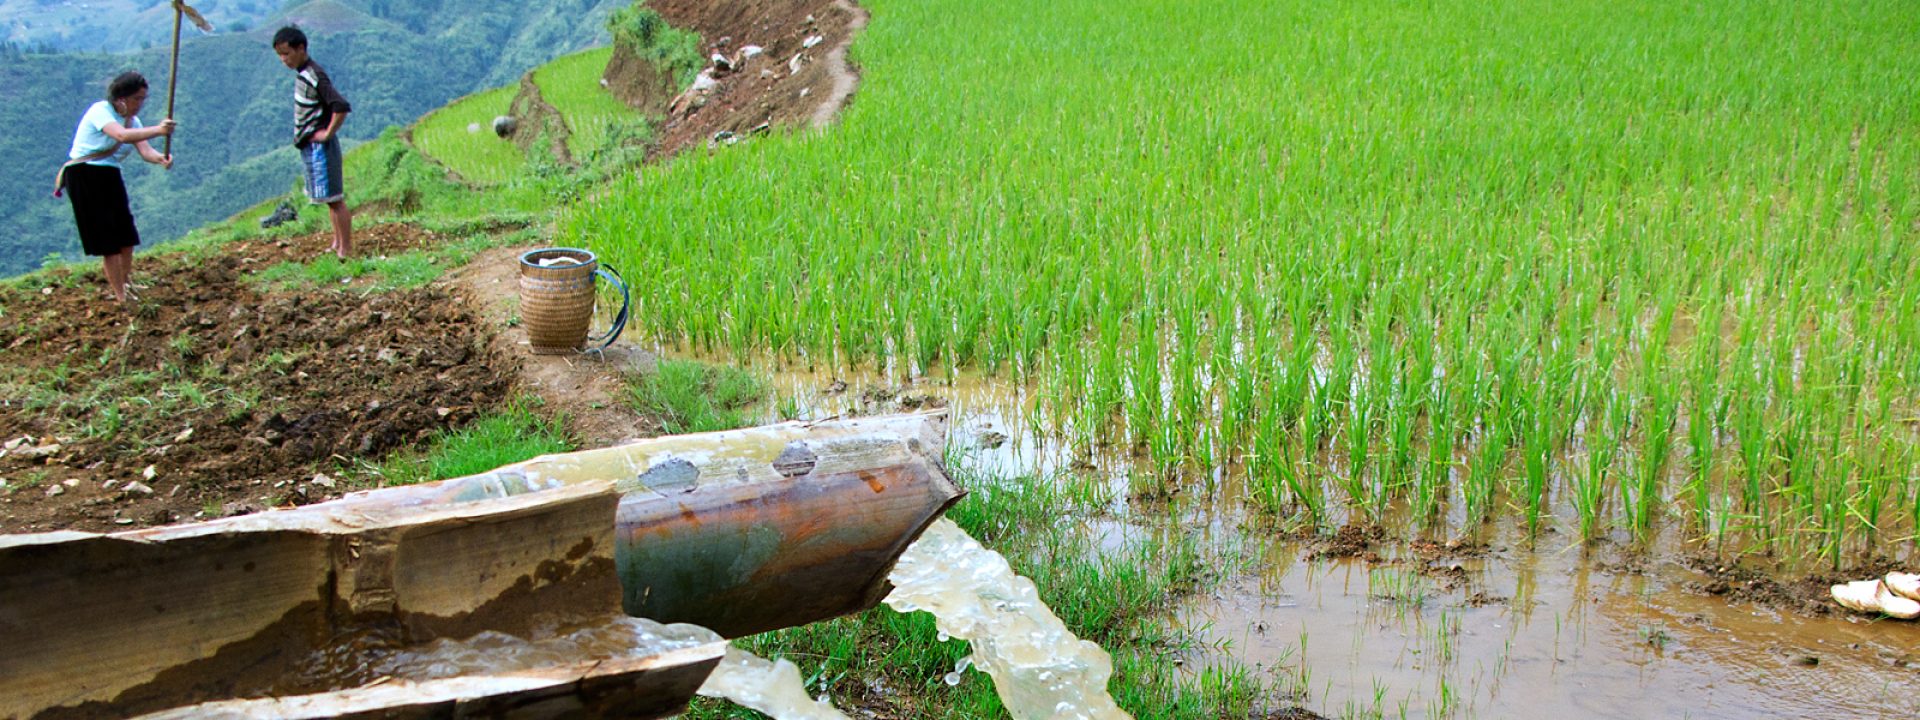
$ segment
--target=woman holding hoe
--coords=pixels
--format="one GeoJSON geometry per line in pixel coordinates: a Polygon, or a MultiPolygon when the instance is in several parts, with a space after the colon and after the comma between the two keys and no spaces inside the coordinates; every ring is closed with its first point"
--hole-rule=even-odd
{"type": "Polygon", "coordinates": [[[102,258],[109,296],[118,303],[136,297],[129,287],[132,250],[140,241],[119,164],[131,149],[137,149],[143,160],[169,169],[174,159],[155,150],[147,142],[154,138],[172,135],[177,124],[170,118],[153,127],[146,127],[137,116],[148,96],[148,83],[140,73],[128,71],[114,78],[108,86],[107,99],[93,104],[80,119],[69,154],[69,159],[56,182],[55,196],[68,189],[84,253],[102,258]]]}

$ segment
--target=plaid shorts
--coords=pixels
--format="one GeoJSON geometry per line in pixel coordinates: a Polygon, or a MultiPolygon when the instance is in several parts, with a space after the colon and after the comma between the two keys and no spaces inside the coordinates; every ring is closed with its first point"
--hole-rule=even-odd
{"type": "Polygon", "coordinates": [[[299,149],[305,170],[305,193],[312,203],[328,203],[344,200],[343,179],[340,144],[337,136],[322,143],[311,142],[299,149]]]}

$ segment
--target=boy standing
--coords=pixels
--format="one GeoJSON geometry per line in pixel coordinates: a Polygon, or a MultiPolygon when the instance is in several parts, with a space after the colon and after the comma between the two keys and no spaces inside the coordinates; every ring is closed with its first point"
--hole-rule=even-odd
{"type": "Polygon", "coordinates": [[[273,47],[283,64],[296,72],[294,99],[295,146],[300,151],[306,176],[305,191],[311,202],[327,204],[335,240],[330,248],[339,258],[346,259],[351,252],[351,214],[344,201],[343,172],[338,132],[351,108],[346,99],[337,92],[326,72],[308,56],[308,38],[299,28],[287,26],[278,30],[273,38],[273,47]]]}

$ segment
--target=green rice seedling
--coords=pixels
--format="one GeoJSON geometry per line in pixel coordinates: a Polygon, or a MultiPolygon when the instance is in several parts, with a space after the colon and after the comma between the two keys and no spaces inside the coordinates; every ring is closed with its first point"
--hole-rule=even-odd
{"type": "Polygon", "coordinates": [[[1134,319],[1134,343],[1129,361],[1127,421],[1132,441],[1137,444],[1147,444],[1162,434],[1161,429],[1164,404],[1161,365],[1162,360],[1160,332],[1154,318],[1143,313],[1134,319]]]}
{"type": "Polygon", "coordinates": [[[1492,512],[1497,480],[1506,463],[1508,448],[1508,431],[1505,425],[1496,424],[1487,427],[1481,435],[1474,457],[1469,466],[1465,486],[1466,516],[1469,523],[1479,523],[1487,520],[1492,512]]]}
{"type": "MultiPolygon", "coordinates": [[[[1696,523],[1704,529],[1707,525],[1712,503],[1711,477],[1714,469],[1718,444],[1718,434],[1728,402],[1718,391],[1718,341],[1714,338],[1696,339],[1689,382],[1691,399],[1687,406],[1687,424],[1689,487],[1696,523]]],[[[1702,317],[1714,319],[1706,325],[1717,326],[1717,314],[1708,313],[1702,317]]]]}
{"type": "Polygon", "coordinates": [[[1443,382],[1432,383],[1432,395],[1427,402],[1429,427],[1426,458],[1419,468],[1413,499],[1413,506],[1417,521],[1428,527],[1441,520],[1439,507],[1448,495],[1455,463],[1454,452],[1457,430],[1451,404],[1448,399],[1449,387],[1443,382]]]}
{"type": "MultiPolygon", "coordinates": [[[[1549,408],[1536,406],[1523,418],[1522,475],[1523,483],[1516,493],[1531,537],[1537,535],[1547,508],[1547,497],[1554,456],[1554,443],[1553,422],[1549,408]]],[[[1543,402],[1537,394],[1533,402],[1543,402]]]]}
{"type": "Polygon", "coordinates": [[[1378,520],[1383,511],[1387,499],[1383,488],[1378,484],[1369,480],[1370,443],[1372,432],[1372,425],[1369,415],[1372,407],[1357,396],[1349,404],[1344,434],[1347,465],[1341,478],[1347,492],[1347,500],[1363,512],[1369,520],[1378,520]]]}
{"type": "Polygon", "coordinates": [[[1632,510],[1629,514],[1630,525],[1637,530],[1647,530],[1662,506],[1662,490],[1670,454],[1672,431],[1677,415],[1677,392],[1671,384],[1655,381],[1650,386],[1646,399],[1647,409],[1642,415],[1642,433],[1632,510]]]}
{"type": "Polygon", "coordinates": [[[1608,524],[1604,515],[1611,474],[1624,430],[1626,413],[1623,402],[1617,393],[1608,391],[1601,402],[1586,435],[1585,469],[1574,476],[1571,500],[1579,518],[1582,535],[1589,538],[1601,536],[1607,529],[1608,524]]]}
{"type": "Polygon", "coordinates": [[[1425,603],[1431,593],[1430,583],[1425,576],[1415,572],[1391,568],[1373,568],[1368,571],[1368,593],[1372,597],[1389,601],[1398,614],[1419,610],[1425,603]]]}

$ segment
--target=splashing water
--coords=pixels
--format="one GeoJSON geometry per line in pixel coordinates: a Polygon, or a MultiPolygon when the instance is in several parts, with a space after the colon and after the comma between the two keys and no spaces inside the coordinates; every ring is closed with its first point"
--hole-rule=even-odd
{"type": "Polygon", "coordinates": [[[485,631],[463,640],[441,639],[421,646],[385,653],[371,664],[373,675],[405,680],[421,681],[475,674],[494,674],[576,663],[589,659],[639,657],[721,641],[716,632],[691,624],[663,624],[647,619],[621,616],[608,618],[603,622],[578,627],[542,629],[533,640],[495,631],[485,631]]]}
{"type": "Polygon", "coordinates": [[[722,698],[782,720],[849,720],[823,697],[817,699],[808,697],[797,667],[785,659],[770,661],[730,645],[723,660],[698,691],[701,696],[722,698]]]}
{"type": "MultiPolygon", "coordinates": [[[[934,614],[940,633],[971,642],[971,662],[990,675],[1011,716],[1017,720],[1064,719],[1079,718],[1105,720],[1131,717],[1115,704],[1105,687],[1112,672],[1111,659],[1097,644],[1076,638],[1040,599],[1032,581],[1013,572],[1005,558],[986,549],[951,521],[937,520],[900,558],[888,579],[896,588],[883,602],[901,613],[923,610],[934,614]]],[[[948,684],[965,668],[964,660],[948,684]]]]}
{"type": "MultiPolygon", "coordinates": [[[[580,662],[584,659],[638,657],[720,641],[721,637],[706,628],[688,624],[663,624],[647,619],[621,616],[581,627],[541,629],[532,640],[489,630],[464,640],[439,640],[419,647],[383,653],[367,668],[374,674],[406,680],[421,681],[475,674],[494,674],[580,662]]],[[[699,690],[700,695],[725,699],[783,720],[849,720],[824,699],[808,698],[797,667],[787,660],[769,661],[732,646],[699,690]]]]}

